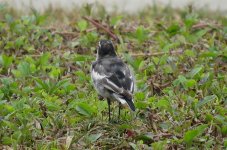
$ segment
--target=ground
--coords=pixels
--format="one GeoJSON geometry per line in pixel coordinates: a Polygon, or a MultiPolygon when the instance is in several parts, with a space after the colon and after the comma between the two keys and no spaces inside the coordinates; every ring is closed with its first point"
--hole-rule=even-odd
{"type": "MultiPolygon", "coordinates": [[[[123,13],[108,14],[103,7],[99,6],[95,9],[88,5],[70,13],[60,10],[50,9],[42,15],[33,9],[27,16],[12,9],[2,6],[0,10],[0,77],[0,148],[11,149],[156,149],[225,149],[227,145],[227,48],[227,18],[215,12],[197,11],[190,7],[180,10],[172,9],[168,7],[164,8],[150,7],[136,14],[130,15],[123,13]],[[118,54],[131,68],[134,72],[137,86],[134,96],[135,105],[137,109],[135,113],[130,112],[126,107],[122,112],[121,119],[118,123],[108,123],[108,106],[106,100],[99,100],[97,94],[92,85],[90,74],[90,67],[95,58],[97,44],[100,39],[112,39],[116,47],[118,54]]],[[[117,121],[117,104],[111,106],[115,117],[117,121]]]]}

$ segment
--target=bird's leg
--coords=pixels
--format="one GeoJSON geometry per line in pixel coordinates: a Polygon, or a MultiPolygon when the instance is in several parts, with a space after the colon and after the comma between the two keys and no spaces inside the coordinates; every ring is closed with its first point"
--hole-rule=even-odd
{"type": "Polygon", "coordinates": [[[118,123],[120,119],[120,113],[121,107],[121,103],[119,101],[119,105],[118,118],[118,123]]]}
{"type": "Polygon", "coordinates": [[[109,120],[110,123],[111,117],[110,111],[111,113],[110,107],[110,103],[111,105],[110,99],[107,99],[108,106],[108,110],[109,120]]]}

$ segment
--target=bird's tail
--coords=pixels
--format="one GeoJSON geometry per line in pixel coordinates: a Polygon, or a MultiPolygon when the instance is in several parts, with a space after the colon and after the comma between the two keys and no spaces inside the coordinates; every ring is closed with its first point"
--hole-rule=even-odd
{"type": "Polygon", "coordinates": [[[132,100],[126,100],[126,101],[128,105],[132,111],[135,111],[135,106],[132,100]]]}
{"type": "Polygon", "coordinates": [[[131,96],[125,95],[124,94],[123,98],[126,102],[131,110],[134,111],[135,111],[135,107],[132,96],[130,95],[131,96]]]}
{"type": "Polygon", "coordinates": [[[117,94],[113,94],[116,99],[123,105],[125,105],[127,102],[127,104],[132,111],[135,111],[135,105],[134,105],[132,97],[121,95],[117,94]]]}

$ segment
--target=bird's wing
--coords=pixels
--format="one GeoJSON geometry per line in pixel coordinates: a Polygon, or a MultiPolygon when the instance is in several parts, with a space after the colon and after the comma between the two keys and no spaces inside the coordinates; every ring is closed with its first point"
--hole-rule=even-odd
{"type": "Polygon", "coordinates": [[[101,83],[102,85],[103,86],[109,90],[116,93],[122,93],[124,89],[123,88],[121,84],[115,75],[111,74],[109,75],[103,74],[98,72],[97,70],[93,69],[92,71],[92,75],[93,81],[101,83]]]}
{"type": "Polygon", "coordinates": [[[127,91],[127,92],[132,94],[134,91],[134,82],[133,77],[130,71],[126,65],[122,63],[122,65],[112,65],[112,66],[111,70],[110,67],[109,66],[105,68],[104,65],[98,65],[94,67],[92,67],[92,75],[93,81],[97,81],[101,83],[102,83],[103,86],[109,90],[119,94],[127,91]],[[109,68],[110,70],[108,70],[109,68]]]}
{"type": "Polygon", "coordinates": [[[103,86],[109,90],[115,93],[120,94],[124,94],[128,93],[128,95],[131,95],[133,92],[134,88],[134,84],[132,76],[130,76],[128,77],[123,74],[124,73],[119,71],[115,73],[109,73],[108,75],[100,73],[93,69],[92,72],[92,77],[94,81],[98,81],[98,82],[102,83],[103,86]]]}
{"type": "Polygon", "coordinates": [[[124,89],[128,90],[131,94],[132,93],[134,92],[134,78],[129,68],[126,66],[125,73],[125,77],[121,80],[122,86],[123,84],[124,89]]]}
{"type": "Polygon", "coordinates": [[[134,109],[135,111],[135,107],[133,103],[132,95],[134,91],[134,82],[133,77],[130,71],[126,65],[122,63],[117,65],[117,62],[115,65],[107,66],[109,67],[104,67],[104,65],[98,65],[96,69],[96,67],[93,67],[92,72],[92,77],[94,82],[98,82],[103,86],[110,91],[117,100],[123,104],[127,103],[133,111],[134,109]]]}
{"type": "Polygon", "coordinates": [[[113,96],[123,105],[127,103],[131,110],[135,111],[135,107],[133,102],[133,98],[132,93],[133,95],[134,84],[133,80],[129,77],[125,76],[120,78],[119,77],[117,74],[120,72],[116,72],[116,73],[111,75],[110,77],[103,79],[103,85],[108,89],[112,91],[113,91],[113,96]]]}

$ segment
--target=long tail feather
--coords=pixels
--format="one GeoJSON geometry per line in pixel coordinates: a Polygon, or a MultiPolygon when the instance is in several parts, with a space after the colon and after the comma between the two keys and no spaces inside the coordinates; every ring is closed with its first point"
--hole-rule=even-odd
{"type": "Polygon", "coordinates": [[[132,111],[135,111],[135,106],[132,100],[126,100],[126,101],[128,105],[132,111]]]}
{"type": "Polygon", "coordinates": [[[132,111],[135,111],[135,106],[133,102],[132,98],[128,98],[127,96],[117,95],[119,94],[114,94],[114,97],[123,105],[125,105],[127,102],[127,104],[132,111]]]}

